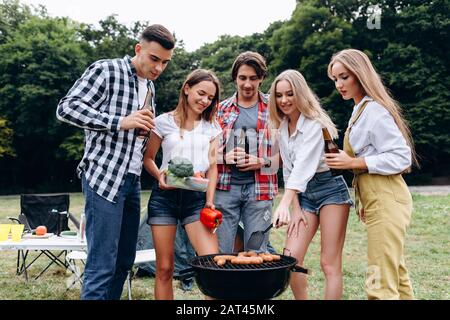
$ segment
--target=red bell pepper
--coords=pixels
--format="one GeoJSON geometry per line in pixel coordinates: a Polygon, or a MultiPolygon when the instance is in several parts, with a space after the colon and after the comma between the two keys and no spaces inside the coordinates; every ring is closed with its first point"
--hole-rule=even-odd
{"type": "Polygon", "coordinates": [[[200,221],[207,227],[212,229],[213,228],[217,228],[222,222],[222,213],[219,211],[214,209],[208,208],[203,208],[200,213],[200,221]]]}

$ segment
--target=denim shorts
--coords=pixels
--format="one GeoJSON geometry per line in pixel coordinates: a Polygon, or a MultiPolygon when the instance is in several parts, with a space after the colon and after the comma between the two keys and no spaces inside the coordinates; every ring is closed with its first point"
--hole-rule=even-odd
{"type": "Polygon", "coordinates": [[[298,195],[302,209],[308,212],[315,213],[318,215],[321,208],[326,205],[335,204],[348,204],[352,206],[354,204],[350,197],[349,191],[346,183],[342,176],[333,176],[329,170],[324,172],[316,173],[307,185],[306,191],[298,195]]]}
{"type": "Polygon", "coordinates": [[[200,210],[204,208],[206,201],[206,193],[202,192],[181,189],[167,190],[162,190],[157,186],[153,188],[148,205],[148,216],[147,223],[150,225],[177,225],[179,220],[183,226],[184,225],[200,220],[200,210]]]}

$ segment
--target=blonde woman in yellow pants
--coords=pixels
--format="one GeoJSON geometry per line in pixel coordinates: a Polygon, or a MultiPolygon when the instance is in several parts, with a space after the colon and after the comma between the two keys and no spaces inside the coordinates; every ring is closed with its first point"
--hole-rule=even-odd
{"type": "Polygon", "coordinates": [[[333,56],[328,67],[328,75],[335,83],[336,88],[345,100],[353,99],[355,104],[344,139],[344,150],[337,154],[325,154],[327,164],[330,168],[341,169],[352,169],[355,175],[353,182],[357,202],[356,211],[366,226],[368,237],[368,265],[365,286],[368,299],[414,299],[413,290],[405,264],[404,253],[404,246],[406,231],[411,219],[412,207],[412,198],[401,174],[409,171],[412,163],[418,165],[409,128],[402,116],[400,106],[389,94],[366,54],[356,49],[348,49],[339,52],[333,56]]]}

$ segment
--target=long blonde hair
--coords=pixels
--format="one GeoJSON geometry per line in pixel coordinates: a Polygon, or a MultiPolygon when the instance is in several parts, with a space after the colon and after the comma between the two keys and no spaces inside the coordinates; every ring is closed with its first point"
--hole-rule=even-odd
{"type": "Polygon", "coordinates": [[[272,84],[270,89],[269,108],[269,118],[272,127],[279,128],[281,122],[285,116],[281,110],[277,107],[276,100],[276,87],[278,83],[283,80],[287,81],[290,85],[292,89],[294,97],[294,102],[297,108],[305,117],[319,121],[323,127],[327,128],[333,138],[338,138],[338,133],[336,127],[332,120],[321,106],[318,98],[310,88],[302,74],[296,70],[289,69],[284,71],[276,77],[272,84]]]}
{"type": "MultiPolygon", "coordinates": [[[[353,49],[345,49],[333,55],[333,56],[328,66],[328,75],[330,79],[333,79],[332,72],[332,68],[335,63],[339,62],[350,72],[355,75],[364,90],[364,94],[369,96],[385,108],[390,113],[406,141],[411,150],[411,154],[413,162],[418,168],[419,165],[411,133],[406,120],[403,117],[401,108],[398,102],[394,100],[387,88],[384,85],[379,75],[366,54],[359,50],[353,49]]],[[[410,168],[406,171],[410,172],[410,168]]]]}

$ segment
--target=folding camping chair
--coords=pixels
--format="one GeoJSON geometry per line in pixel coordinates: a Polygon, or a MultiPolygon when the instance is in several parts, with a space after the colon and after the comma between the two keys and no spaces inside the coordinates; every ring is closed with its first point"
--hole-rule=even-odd
{"type": "MultiPolygon", "coordinates": [[[[68,279],[67,284],[67,291],[74,287],[77,283],[82,286],[83,282],[84,270],[85,262],[87,258],[87,253],[84,251],[71,251],[66,257],[68,264],[68,270],[72,272],[73,276],[68,279]],[[76,261],[80,261],[82,269],[77,265],[76,261]]],[[[126,280],[126,284],[128,296],[128,300],[132,300],[132,295],[131,291],[132,285],[132,280],[134,276],[135,272],[135,267],[150,262],[154,262],[156,258],[154,249],[148,249],[146,250],[137,250],[136,255],[132,269],[128,273],[126,280]]]]}
{"type": "MultiPolygon", "coordinates": [[[[68,223],[69,218],[78,229],[79,223],[77,219],[69,213],[69,207],[70,201],[69,194],[23,194],[20,199],[21,209],[18,219],[9,218],[23,224],[25,232],[30,232],[38,226],[43,225],[47,227],[47,232],[52,233],[56,233],[59,219],[61,219],[60,225],[61,231],[69,230],[68,223]]],[[[48,250],[43,250],[30,262],[27,261],[29,250],[19,250],[18,253],[16,273],[19,275],[25,272],[25,277],[28,281],[27,271],[30,266],[39,258],[44,255],[50,259],[49,263],[34,279],[38,279],[53,263],[61,266],[67,269],[67,264],[65,260],[60,258],[68,252],[62,250],[58,253],[54,253],[48,250]]]]}
{"type": "Polygon", "coordinates": [[[81,289],[83,282],[84,270],[85,262],[87,258],[87,253],[84,251],[72,251],[66,255],[67,269],[72,273],[72,277],[69,278],[67,282],[67,291],[74,287],[78,283],[81,289]],[[80,261],[81,266],[75,261],[80,261]]]}
{"type": "Polygon", "coordinates": [[[129,271],[128,274],[126,281],[127,286],[128,298],[130,300],[132,300],[131,288],[132,286],[132,280],[135,274],[134,267],[151,262],[154,262],[156,259],[155,249],[148,249],[146,250],[137,250],[132,270],[129,271]]]}

